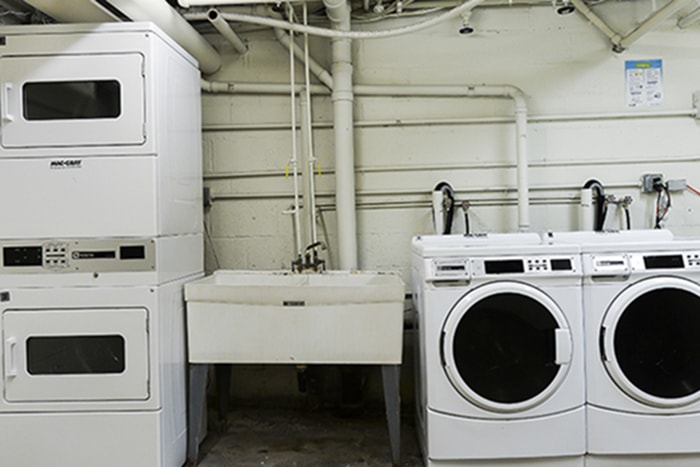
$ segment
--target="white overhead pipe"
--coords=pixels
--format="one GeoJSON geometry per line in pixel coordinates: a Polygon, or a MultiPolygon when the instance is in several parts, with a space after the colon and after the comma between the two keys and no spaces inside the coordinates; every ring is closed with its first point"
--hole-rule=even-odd
{"type": "MultiPolygon", "coordinates": [[[[524,92],[515,86],[507,85],[472,85],[456,86],[442,85],[430,86],[372,85],[351,85],[348,92],[347,67],[352,74],[352,65],[345,63],[345,71],[334,75],[337,83],[339,77],[343,77],[342,84],[343,94],[338,94],[338,86],[333,90],[334,110],[334,130],[336,137],[336,179],[338,194],[339,243],[342,235],[345,249],[346,261],[352,256],[353,242],[356,251],[356,235],[352,235],[356,221],[354,217],[354,155],[352,105],[353,95],[385,97],[461,97],[484,98],[509,98],[513,100],[515,109],[518,209],[518,229],[525,232],[530,229],[529,208],[529,193],[527,129],[528,119],[526,96],[524,92]],[[352,219],[348,213],[344,209],[352,209],[352,219]],[[341,230],[341,222],[343,227],[351,230],[341,230]],[[347,190],[351,190],[352,196],[348,195],[347,190]]],[[[214,83],[203,81],[202,88],[207,92],[278,94],[282,91],[289,92],[289,85],[254,83],[214,83]]],[[[320,85],[315,85],[316,89],[309,89],[312,93],[328,94],[328,89],[320,85]]],[[[297,93],[303,88],[297,84],[297,93]]],[[[604,118],[604,114],[594,118],[604,118]]]]}
{"type": "MultiPolygon", "coordinates": [[[[332,65],[333,87],[332,95],[334,118],[335,167],[336,187],[336,205],[339,269],[344,270],[358,269],[355,189],[353,91],[352,41],[348,38],[343,36],[332,39],[332,65]]],[[[351,8],[346,0],[323,0],[326,11],[335,31],[344,32],[350,31],[351,23],[351,8]]]]}
{"type": "Polygon", "coordinates": [[[660,23],[667,19],[692,0],[672,0],[663,7],[652,14],[642,23],[624,37],[615,31],[587,6],[584,0],[570,0],[572,5],[608,38],[612,42],[614,52],[620,53],[627,49],[633,42],[637,41],[640,37],[654,28],[660,23]]]}
{"type": "MultiPolygon", "coordinates": [[[[278,41],[288,49],[292,47],[295,55],[299,61],[304,61],[304,51],[295,41],[291,40],[290,35],[286,33],[281,28],[274,28],[275,34],[278,41]]],[[[333,87],[333,79],[330,73],[321,66],[317,61],[312,58],[309,58],[307,63],[311,72],[326,86],[331,90],[333,87]]]]}
{"type": "Polygon", "coordinates": [[[117,21],[124,17],[134,21],[149,21],[154,23],[179,44],[196,59],[202,72],[206,74],[214,73],[221,67],[221,58],[217,51],[172,7],[164,0],[104,0],[113,10],[98,5],[91,0],[27,0],[28,3],[59,21],[66,22],[94,22],[117,21]]]}
{"type": "Polygon", "coordinates": [[[601,32],[612,42],[614,52],[622,52],[622,49],[618,50],[617,48],[622,37],[621,35],[614,30],[603,20],[595,13],[593,12],[583,0],[570,0],[572,5],[576,8],[576,10],[590,21],[592,25],[596,27],[601,32]]]}
{"type": "MultiPolygon", "coordinates": [[[[354,39],[376,39],[397,36],[419,31],[433,26],[442,22],[459,16],[464,12],[472,9],[484,2],[486,0],[468,0],[462,4],[448,11],[425,20],[409,25],[386,30],[374,31],[351,31],[349,26],[345,29],[330,29],[292,23],[283,20],[240,13],[226,12],[220,12],[221,17],[229,21],[235,21],[255,24],[266,26],[324,37],[354,39]]],[[[191,20],[206,20],[206,13],[191,13],[186,16],[191,20]]]]}
{"type": "Polygon", "coordinates": [[[237,35],[228,22],[220,17],[218,10],[214,9],[210,9],[207,13],[207,18],[209,21],[220,34],[231,43],[235,50],[240,54],[244,54],[248,51],[248,47],[238,35],[237,35]]]}
{"type": "Polygon", "coordinates": [[[526,96],[523,91],[512,85],[503,85],[497,86],[489,85],[447,86],[368,86],[358,85],[354,88],[357,95],[432,97],[451,96],[460,97],[510,98],[514,101],[515,111],[516,145],[517,161],[518,218],[518,227],[520,231],[528,231],[530,227],[529,212],[528,152],[527,139],[527,109],[526,96]]]}
{"type": "MultiPolygon", "coordinates": [[[[306,158],[306,170],[308,170],[309,196],[308,201],[310,228],[310,232],[311,236],[309,245],[315,245],[318,241],[316,222],[316,206],[315,169],[318,162],[314,154],[311,108],[310,77],[309,37],[308,34],[304,34],[304,64],[305,86],[304,99],[307,105],[304,124],[307,129],[303,132],[307,138],[306,147],[307,151],[306,158]]],[[[303,19],[304,25],[308,25],[308,11],[307,4],[303,3],[303,19]]],[[[293,35],[289,39],[294,42],[293,35]]],[[[293,53],[293,48],[290,48],[290,53],[293,53]]],[[[354,188],[353,190],[353,201],[354,199],[354,188]]]]}
{"type": "MultiPolygon", "coordinates": [[[[206,92],[213,93],[238,94],[282,95],[288,95],[292,86],[288,83],[268,83],[228,82],[209,81],[201,79],[201,89],[206,92]]],[[[314,94],[322,94],[329,95],[330,91],[325,85],[310,85],[310,91],[314,94]]],[[[294,84],[294,92],[297,94],[304,91],[304,84],[294,84]]]]}
{"type": "Polygon", "coordinates": [[[290,48],[289,53],[290,87],[289,85],[290,103],[290,109],[292,153],[289,163],[291,166],[293,175],[294,205],[292,212],[295,231],[295,244],[297,256],[294,260],[301,261],[302,253],[300,211],[299,187],[298,180],[299,175],[298,164],[297,141],[296,97],[294,88],[295,78],[295,58],[290,48]]]}
{"type": "Polygon", "coordinates": [[[620,41],[619,45],[623,50],[628,48],[631,44],[640,38],[644,34],[651,30],[660,23],[667,19],[687,4],[693,0],[671,0],[670,2],[647,18],[644,22],[627,35],[620,41]]]}
{"type": "Polygon", "coordinates": [[[152,21],[198,60],[201,71],[206,74],[215,73],[221,66],[221,57],[211,45],[173,8],[164,0],[108,0],[108,2],[121,11],[129,18],[135,21],[152,21]]]}
{"type": "Polygon", "coordinates": [[[692,26],[696,24],[700,19],[700,7],[681,19],[677,24],[679,28],[684,29],[692,26]]]}

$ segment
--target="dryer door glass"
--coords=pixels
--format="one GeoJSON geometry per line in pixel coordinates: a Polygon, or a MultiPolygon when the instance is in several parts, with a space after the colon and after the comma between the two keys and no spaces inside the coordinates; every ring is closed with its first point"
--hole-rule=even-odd
{"type": "Polygon", "coordinates": [[[698,335],[700,328],[700,297],[691,291],[668,287],[652,290],[641,294],[622,310],[613,329],[614,356],[622,372],[629,382],[646,393],[661,398],[683,398],[693,394],[700,390],[700,339],[698,335]]]}
{"type": "Polygon", "coordinates": [[[455,330],[452,347],[454,361],[459,375],[466,385],[480,396],[490,401],[508,404],[520,403],[538,396],[552,383],[560,369],[555,363],[556,355],[555,331],[559,326],[549,309],[531,297],[515,293],[499,293],[479,300],[463,314],[455,330]]]}

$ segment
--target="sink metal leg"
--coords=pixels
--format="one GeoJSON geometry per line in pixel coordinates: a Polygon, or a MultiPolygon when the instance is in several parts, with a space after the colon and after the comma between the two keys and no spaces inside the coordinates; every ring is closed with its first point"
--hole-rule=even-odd
{"type": "Polygon", "coordinates": [[[218,402],[218,414],[219,418],[218,422],[219,432],[222,433],[226,431],[227,427],[227,420],[229,409],[230,387],[231,384],[232,364],[214,364],[217,388],[218,402]]]}
{"type": "Polygon", "coordinates": [[[199,454],[199,443],[200,429],[202,422],[202,416],[206,401],[206,382],[208,365],[204,364],[189,364],[188,404],[187,458],[187,465],[192,466],[196,466],[199,454]]]}
{"type": "Polygon", "coordinates": [[[390,441],[392,466],[399,466],[400,462],[400,388],[399,384],[400,380],[400,365],[382,365],[381,370],[386,411],[386,415],[390,441]]]}

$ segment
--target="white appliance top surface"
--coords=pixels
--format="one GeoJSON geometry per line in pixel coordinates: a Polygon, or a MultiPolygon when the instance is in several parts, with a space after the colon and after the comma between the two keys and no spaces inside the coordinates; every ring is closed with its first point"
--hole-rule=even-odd
{"type": "Polygon", "coordinates": [[[151,22],[111,22],[109,23],[73,23],[30,25],[22,25],[0,26],[0,36],[25,35],[42,35],[93,34],[131,32],[146,32],[155,34],[189,61],[196,67],[198,62],[177,43],[161,29],[155,24],[151,22]]]}
{"type": "Polygon", "coordinates": [[[584,250],[588,248],[594,248],[598,245],[609,245],[613,244],[636,245],[643,244],[647,245],[662,242],[670,242],[674,240],[673,234],[670,230],[664,229],[645,229],[641,230],[605,231],[584,231],[562,232],[547,232],[543,234],[543,239],[548,242],[558,243],[577,244],[581,245],[584,250]]]}
{"type": "Polygon", "coordinates": [[[413,251],[420,256],[427,257],[470,257],[507,255],[508,256],[517,256],[574,254],[578,254],[580,250],[577,244],[571,243],[543,243],[539,233],[497,233],[472,236],[456,235],[439,236],[435,235],[414,237],[413,242],[413,251]]]}

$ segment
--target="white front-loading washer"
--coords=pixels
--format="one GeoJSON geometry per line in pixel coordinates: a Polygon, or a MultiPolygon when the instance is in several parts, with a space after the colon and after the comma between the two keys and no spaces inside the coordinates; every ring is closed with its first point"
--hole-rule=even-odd
{"type": "Polygon", "coordinates": [[[700,466],[700,444],[696,438],[700,428],[700,276],[700,241],[674,240],[670,232],[657,230],[593,233],[564,233],[551,235],[556,242],[574,242],[581,245],[582,253],[586,356],[587,398],[587,465],[613,467],[700,466]]]}
{"type": "Polygon", "coordinates": [[[413,290],[416,314],[418,361],[417,380],[418,432],[427,466],[582,466],[585,449],[584,374],[583,330],[580,287],[581,283],[579,249],[574,245],[544,245],[537,234],[496,234],[477,236],[417,236],[413,242],[413,290]]]}

